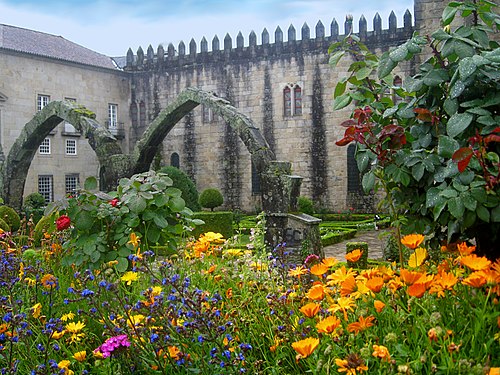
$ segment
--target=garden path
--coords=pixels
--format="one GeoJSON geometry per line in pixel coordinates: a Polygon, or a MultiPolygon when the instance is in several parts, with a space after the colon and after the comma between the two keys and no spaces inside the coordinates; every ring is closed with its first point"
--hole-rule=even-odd
{"type": "Polygon", "coordinates": [[[326,257],[334,257],[341,261],[345,261],[346,245],[347,242],[368,242],[368,259],[383,259],[383,249],[386,238],[385,234],[389,231],[386,229],[383,230],[359,231],[354,238],[343,241],[339,243],[323,247],[326,257]]]}

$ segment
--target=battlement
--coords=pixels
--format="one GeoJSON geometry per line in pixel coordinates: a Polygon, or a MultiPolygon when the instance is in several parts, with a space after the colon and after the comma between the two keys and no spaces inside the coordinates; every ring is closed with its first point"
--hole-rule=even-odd
{"type": "MultiPolygon", "coordinates": [[[[212,62],[231,61],[241,61],[249,59],[262,58],[271,59],[299,53],[316,53],[320,51],[326,53],[331,43],[341,40],[353,32],[353,21],[352,16],[347,16],[344,25],[344,34],[339,34],[339,25],[334,18],[330,25],[330,36],[326,35],[325,27],[320,20],[315,27],[315,38],[311,38],[311,31],[306,22],[301,29],[301,39],[297,39],[297,32],[294,26],[290,25],[287,31],[287,41],[284,41],[284,33],[278,25],[274,33],[274,43],[270,43],[270,35],[266,28],[261,33],[261,44],[257,45],[257,37],[254,31],[249,34],[247,46],[240,31],[236,38],[236,46],[233,46],[233,40],[228,33],[224,38],[222,48],[221,43],[217,35],[213,38],[210,52],[205,36],[201,40],[199,50],[194,38],[189,43],[189,51],[186,51],[186,45],[182,40],[178,45],[177,50],[171,42],[166,49],[161,44],[157,49],[156,54],[151,45],[147,48],[146,55],[140,46],[135,55],[130,47],[127,53],[124,69],[128,71],[140,71],[158,68],[172,68],[195,64],[204,64],[212,62]]],[[[358,37],[370,48],[390,47],[402,43],[411,37],[413,32],[412,15],[408,9],[403,16],[403,27],[398,27],[396,14],[392,11],[388,19],[388,29],[382,29],[382,20],[378,12],[373,18],[373,29],[369,31],[365,17],[361,16],[359,20],[358,37]]]]}

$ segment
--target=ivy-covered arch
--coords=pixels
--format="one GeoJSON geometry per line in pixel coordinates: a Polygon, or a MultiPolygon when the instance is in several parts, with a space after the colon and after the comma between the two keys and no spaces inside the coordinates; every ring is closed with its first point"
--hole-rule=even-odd
{"type": "MultiPolygon", "coordinates": [[[[87,109],[75,103],[64,101],[52,101],[39,112],[24,127],[20,135],[11,148],[5,161],[1,167],[0,180],[0,186],[4,203],[16,208],[21,208],[26,179],[30,165],[39,146],[45,137],[62,121],[66,121],[70,123],[87,138],[90,145],[95,152],[102,168],[114,170],[112,160],[124,155],[116,139],[101,125],[95,119],[95,115],[87,109]]],[[[111,187],[114,182],[112,178],[115,173],[106,173],[102,182],[103,188],[111,187]]]]}

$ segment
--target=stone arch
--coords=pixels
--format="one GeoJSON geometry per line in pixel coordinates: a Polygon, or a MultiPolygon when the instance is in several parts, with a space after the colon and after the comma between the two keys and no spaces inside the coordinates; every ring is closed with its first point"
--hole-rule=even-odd
{"type": "Polygon", "coordinates": [[[63,120],[70,123],[87,138],[91,148],[95,151],[101,167],[106,169],[105,179],[102,183],[103,187],[107,188],[115,182],[111,179],[118,173],[113,173],[113,160],[117,157],[123,157],[121,148],[115,138],[101,125],[94,119],[95,115],[87,109],[69,101],[53,101],[48,104],[25,125],[20,135],[12,146],[4,163],[0,175],[0,185],[3,198],[6,204],[16,208],[21,208],[26,177],[32,160],[40,144],[50,132],[63,120]]]}

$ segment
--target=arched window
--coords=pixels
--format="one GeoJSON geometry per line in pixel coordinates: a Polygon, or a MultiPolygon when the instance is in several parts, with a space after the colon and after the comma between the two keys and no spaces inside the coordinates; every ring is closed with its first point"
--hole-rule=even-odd
{"type": "Polygon", "coordinates": [[[139,106],[139,126],[141,127],[145,127],[146,125],[146,108],[145,103],[144,101],[140,101],[139,106]]]}
{"type": "Polygon", "coordinates": [[[137,103],[134,101],[133,101],[130,106],[130,113],[132,125],[135,129],[137,127],[138,123],[138,110],[137,103]]]}
{"type": "Polygon", "coordinates": [[[176,168],[180,168],[180,158],[178,153],[175,152],[171,154],[170,161],[170,165],[176,167],[176,168]]]}
{"type": "Polygon", "coordinates": [[[254,195],[260,194],[261,190],[260,183],[260,176],[253,162],[251,164],[251,190],[254,195]]]}
{"type": "Polygon", "coordinates": [[[284,117],[298,116],[302,115],[302,90],[300,86],[296,84],[289,84],[283,89],[284,107],[284,117]]]}
{"type": "Polygon", "coordinates": [[[356,193],[361,192],[362,188],[361,187],[360,174],[355,157],[356,149],[356,144],[350,144],[347,149],[347,167],[348,193],[356,193]]]}

